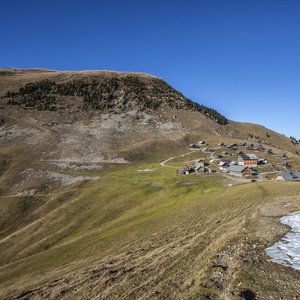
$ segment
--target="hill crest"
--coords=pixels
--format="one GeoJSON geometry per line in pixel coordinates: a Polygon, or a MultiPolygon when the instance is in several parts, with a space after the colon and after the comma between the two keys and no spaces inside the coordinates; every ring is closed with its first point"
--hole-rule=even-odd
{"type": "MultiPolygon", "coordinates": [[[[39,80],[27,82],[22,85],[21,80],[16,85],[16,80],[1,88],[2,104],[19,105],[25,108],[34,108],[40,110],[61,110],[70,108],[70,102],[74,103],[78,109],[88,109],[90,108],[106,112],[110,109],[117,110],[117,113],[127,111],[133,109],[144,110],[148,109],[155,110],[159,108],[166,109],[171,108],[196,110],[208,116],[218,123],[223,125],[227,123],[227,119],[216,111],[187,99],[184,95],[173,88],[160,78],[148,74],[106,71],[58,72],[52,71],[41,76],[40,70],[38,70],[39,80]]],[[[11,71],[17,75],[21,73],[24,75],[23,71],[11,71]]],[[[7,76],[6,72],[2,71],[2,76],[7,76]]],[[[36,72],[34,69],[27,72],[36,72]]]]}

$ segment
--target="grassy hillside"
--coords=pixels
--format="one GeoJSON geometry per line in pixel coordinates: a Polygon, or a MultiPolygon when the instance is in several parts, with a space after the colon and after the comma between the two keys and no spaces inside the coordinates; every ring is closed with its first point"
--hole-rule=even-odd
{"type": "MultiPolygon", "coordinates": [[[[90,283],[81,287],[82,299],[86,299],[90,296],[102,295],[105,299],[136,298],[146,299],[152,293],[175,299],[199,297],[210,297],[214,300],[225,292],[212,282],[209,289],[207,281],[215,267],[212,262],[217,254],[236,241],[244,238],[264,244],[268,243],[253,231],[260,207],[270,203],[276,206],[278,199],[286,199],[285,204],[300,193],[299,184],[269,182],[244,184],[228,187],[232,180],[220,175],[212,175],[176,177],[176,168],[161,167],[157,164],[143,164],[130,166],[115,167],[99,172],[99,181],[83,183],[50,195],[29,196],[26,203],[41,202],[40,207],[32,210],[32,206],[23,207],[32,217],[28,224],[16,221],[20,227],[12,233],[1,240],[1,283],[3,293],[16,294],[26,289],[30,295],[37,295],[46,298],[41,289],[29,291],[34,287],[39,286],[54,280],[60,280],[47,293],[51,292],[51,300],[64,290],[64,296],[70,299],[76,295],[78,281],[90,283]],[[67,291],[62,285],[64,276],[69,276],[67,291]],[[90,273],[94,269],[95,280],[91,280],[90,273]],[[113,283],[114,292],[110,291],[113,283]]],[[[233,291],[237,293],[249,288],[248,278],[245,274],[247,267],[239,265],[234,278],[229,279],[233,291]]],[[[298,197],[293,208],[298,210],[300,203],[298,197]]],[[[7,198],[1,197],[1,212],[7,198]]],[[[270,233],[271,242],[278,233],[270,233]]]]}
{"type": "Polygon", "coordinates": [[[289,151],[291,154],[291,156],[300,156],[295,152],[299,151],[299,144],[293,144],[290,138],[283,135],[265,127],[257,124],[250,123],[246,123],[230,121],[230,127],[233,131],[237,131],[242,134],[243,139],[256,144],[263,144],[267,148],[274,149],[274,153],[277,153],[285,151],[289,151]]]}
{"type": "MultiPolygon", "coordinates": [[[[285,152],[293,169],[300,169],[300,147],[291,143],[291,139],[260,125],[230,121],[225,126],[219,123],[213,110],[205,111],[158,78],[146,74],[86,71],[82,72],[61,72],[42,70],[11,70],[2,69],[0,76],[0,112],[0,299],[262,299],[292,299],[298,295],[300,278],[299,272],[269,262],[264,250],[282,236],[288,229],[278,223],[278,217],[300,209],[300,183],[275,182],[274,177],[279,167],[276,153],[285,152]],[[220,155],[225,148],[217,144],[246,143],[260,144],[271,149],[273,154],[253,151],[257,156],[268,160],[268,165],[258,167],[258,172],[265,172],[266,176],[252,183],[250,178],[236,178],[223,173],[215,166],[209,166],[218,172],[200,175],[177,176],[177,170],[185,165],[191,166],[201,158],[208,164],[212,152],[190,151],[189,145],[204,140],[208,148],[220,155]],[[53,107],[39,107],[39,101],[53,99],[53,107]],[[98,98],[93,98],[91,86],[98,92],[98,98]],[[109,105],[99,106],[100,100],[109,105]],[[48,81],[54,84],[39,85],[48,81]],[[82,89],[76,90],[80,82],[82,89]]],[[[242,148],[228,150],[228,159],[236,159],[235,153],[242,148]]]]}

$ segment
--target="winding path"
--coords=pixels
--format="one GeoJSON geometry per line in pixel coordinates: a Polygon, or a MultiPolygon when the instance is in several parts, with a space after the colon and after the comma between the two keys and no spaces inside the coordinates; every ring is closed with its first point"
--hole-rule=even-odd
{"type": "Polygon", "coordinates": [[[188,155],[194,152],[195,151],[192,151],[179,155],[172,157],[169,158],[161,162],[160,163],[161,166],[170,168],[177,169],[177,167],[174,167],[165,165],[165,163],[166,163],[172,160],[173,159],[177,158],[178,157],[185,157],[183,156],[188,155]]]}

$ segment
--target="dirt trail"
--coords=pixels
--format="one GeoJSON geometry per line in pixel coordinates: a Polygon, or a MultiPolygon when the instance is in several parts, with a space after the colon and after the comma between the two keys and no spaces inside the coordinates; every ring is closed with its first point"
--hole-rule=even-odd
{"type": "Polygon", "coordinates": [[[194,152],[192,151],[179,155],[172,157],[169,158],[161,162],[160,163],[161,166],[171,168],[177,169],[177,167],[169,166],[166,165],[166,163],[174,159],[179,157],[183,157],[192,153],[194,152]]]}

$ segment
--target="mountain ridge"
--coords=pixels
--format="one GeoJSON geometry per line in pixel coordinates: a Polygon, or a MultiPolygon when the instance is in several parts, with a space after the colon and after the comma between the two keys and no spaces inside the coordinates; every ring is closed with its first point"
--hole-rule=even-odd
{"type": "Polygon", "coordinates": [[[141,73],[136,73],[105,71],[85,71],[81,72],[54,72],[55,77],[50,80],[49,78],[33,82],[28,82],[16,91],[16,87],[12,86],[10,91],[7,85],[7,92],[1,97],[7,100],[9,104],[16,105],[21,105],[25,108],[36,108],[40,110],[50,110],[63,109],[62,105],[58,103],[63,101],[62,96],[67,97],[76,97],[77,102],[83,99],[82,107],[86,108],[89,106],[93,108],[102,110],[110,108],[116,108],[120,110],[126,110],[128,105],[132,103],[139,109],[151,108],[155,110],[161,105],[168,107],[174,107],[178,109],[195,109],[211,117],[217,122],[221,124],[226,124],[227,120],[215,110],[196,103],[188,99],[161,79],[152,75],[141,73]]]}

